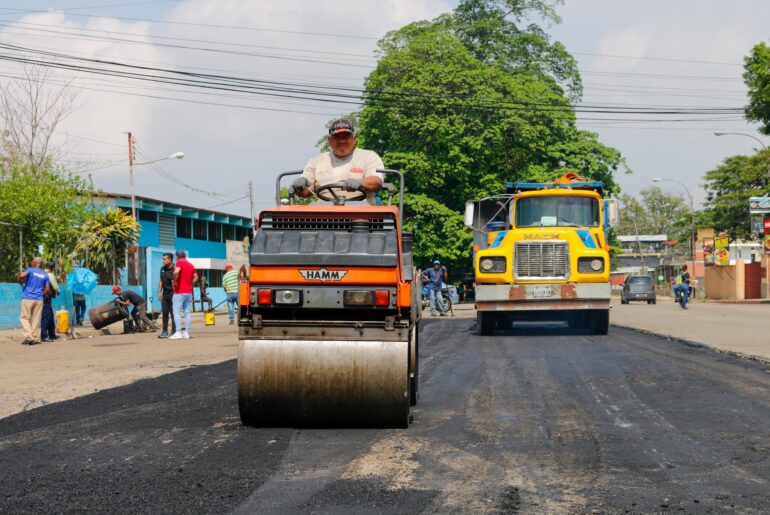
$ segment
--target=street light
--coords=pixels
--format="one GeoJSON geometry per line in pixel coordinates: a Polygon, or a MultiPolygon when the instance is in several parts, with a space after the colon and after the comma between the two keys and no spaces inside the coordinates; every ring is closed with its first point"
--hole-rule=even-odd
{"type": "Polygon", "coordinates": [[[135,192],[134,166],[146,165],[155,163],[171,159],[184,159],[184,153],[180,151],[175,153],[168,156],[162,158],[144,162],[138,163],[134,163],[132,158],[129,162],[130,166],[130,176],[132,211],[132,215],[136,220],[135,192]]]}
{"type": "Polygon", "coordinates": [[[756,141],[762,146],[763,150],[767,150],[768,146],[757,137],[753,135],[745,133],[737,132],[714,132],[713,134],[716,136],[733,135],[742,136],[754,139],[756,141]]]}
{"type": "Polygon", "coordinates": [[[659,182],[663,181],[676,183],[682,186],[688,195],[690,204],[691,224],[690,256],[692,262],[694,267],[694,237],[695,233],[694,228],[694,210],[693,197],[686,185],[680,181],[674,179],[662,178],[652,178],[653,182],[659,182]]]}

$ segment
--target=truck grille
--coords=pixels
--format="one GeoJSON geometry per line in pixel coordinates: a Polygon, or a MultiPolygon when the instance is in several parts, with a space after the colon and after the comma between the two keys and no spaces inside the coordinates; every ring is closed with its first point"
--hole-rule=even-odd
{"type": "Polygon", "coordinates": [[[549,278],[566,279],[569,275],[568,242],[562,241],[516,242],[514,254],[516,279],[532,280],[549,278]]]}

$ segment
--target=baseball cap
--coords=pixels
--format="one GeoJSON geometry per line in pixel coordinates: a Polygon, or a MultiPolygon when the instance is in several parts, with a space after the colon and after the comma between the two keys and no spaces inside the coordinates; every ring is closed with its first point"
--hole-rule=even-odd
{"type": "Polygon", "coordinates": [[[354,125],[348,119],[344,118],[339,118],[341,119],[334,120],[330,126],[329,130],[329,134],[332,135],[344,132],[348,132],[355,135],[354,125]]]}
{"type": "Polygon", "coordinates": [[[433,264],[441,264],[439,260],[435,260],[434,259],[433,264]]]}
{"type": "Polygon", "coordinates": [[[231,264],[227,264],[225,267],[225,270],[232,270],[232,268],[233,268],[231,264]]]}
{"type": "Polygon", "coordinates": [[[116,285],[112,287],[112,293],[114,294],[120,291],[121,291],[121,287],[116,285]]]}

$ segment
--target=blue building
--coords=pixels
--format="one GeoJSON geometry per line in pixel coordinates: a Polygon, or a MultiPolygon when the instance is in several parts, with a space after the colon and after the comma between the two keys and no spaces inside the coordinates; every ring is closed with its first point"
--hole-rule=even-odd
{"type": "MultiPolygon", "coordinates": [[[[252,221],[248,218],[144,197],[136,196],[135,200],[137,221],[141,224],[137,252],[130,253],[127,265],[121,276],[121,283],[141,287],[150,302],[157,302],[156,296],[163,253],[184,249],[188,254],[188,260],[194,265],[200,276],[206,276],[210,287],[209,293],[215,304],[225,298],[221,286],[225,267],[229,262],[237,270],[248,263],[248,242],[251,235],[252,221]],[[133,261],[138,258],[139,262],[137,267],[133,261]]],[[[131,212],[131,195],[109,193],[101,193],[93,202],[102,209],[117,208],[131,212]]],[[[199,294],[196,287],[196,299],[199,294]]]]}

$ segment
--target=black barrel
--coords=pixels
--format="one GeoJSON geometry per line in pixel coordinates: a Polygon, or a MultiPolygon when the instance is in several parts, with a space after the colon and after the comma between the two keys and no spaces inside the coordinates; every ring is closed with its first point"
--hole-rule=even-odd
{"type": "Polygon", "coordinates": [[[127,313],[124,307],[113,300],[109,302],[93,308],[89,310],[89,318],[92,325],[95,329],[102,329],[102,328],[119,321],[127,317],[127,313]]]}

